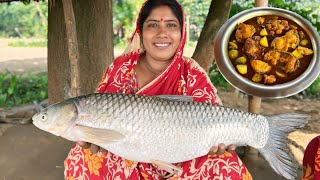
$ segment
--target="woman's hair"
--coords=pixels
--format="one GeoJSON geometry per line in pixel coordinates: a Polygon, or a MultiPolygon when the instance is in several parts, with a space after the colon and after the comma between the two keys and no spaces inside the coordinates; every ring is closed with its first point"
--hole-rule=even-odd
{"type": "Polygon", "coordinates": [[[145,21],[150,14],[152,10],[159,6],[165,5],[169,7],[172,11],[176,17],[179,21],[180,25],[180,27],[184,27],[182,26],[183,20],[183,15],[181,7],[179,3],[175,0],[149,0],[145,5],[142,10],[140,16],[138,20],[138,25],[141,32],[143,31],[143,25],[145,21]]]}

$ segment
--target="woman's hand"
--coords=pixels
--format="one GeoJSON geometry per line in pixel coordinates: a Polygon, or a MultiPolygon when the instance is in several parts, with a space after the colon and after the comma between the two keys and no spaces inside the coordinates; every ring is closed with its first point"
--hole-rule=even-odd
{"type": "MultiPolygon", "coordinates": [[[[233,144],[226,147],[225,144],[221,143],[218,146],[218,147],[215,146],[211,148],[208,154],[211,155],[221,155],[225,153],[225,151],[227,151],[231,153],[235,152],[236,146],[233,144]]],[[[90,149],[90,151],[95,154],[96,153],[100,150],[101,152],[105,152],[106,150],[94,144],[89,143],[82,141],[77,141],[77,144],[81,147],[85,149],[91,148],[90,149]]]]}
{"type": "Polygon", "coordinates": [[[91,148],[90,149],[91,153],[95,154],[96,153],[100,150],[101,152],[105,152],[106,150],[98,146],[97,145],[82,141],[77,141],[77,144],[81,147],[85,149],[91,148]]]}
{"type": "Polygon", "coordinates": [[[232,144],[227,147],[226,146],[225,144],[221,143],[218,146],[218,147],[215,146],[211,148],[208,154],[211,155],[221,155],[225,153],[225,151],[227,151],[231,153],[235,152],[236,146],[233,144],[232,144]]]}

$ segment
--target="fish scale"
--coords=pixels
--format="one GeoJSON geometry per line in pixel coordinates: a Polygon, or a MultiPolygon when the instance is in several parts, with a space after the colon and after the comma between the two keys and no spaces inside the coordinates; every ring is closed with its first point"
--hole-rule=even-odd
{"type": "Polygon", "coordinates": [[[247,145],[257,148],[276,172],[289,179],[293,179],[297,173],[297,165],[292,155],[288,153],[289,149],[286,143],[287,134],[298,128],[303,127],[307,122],[308,115],[291,113],[269,116],[260,115],[226,107],[204,103],[192,102],[190,97],[182,96],[144,96],[106,93],[102,94],[96,93],[68,99],[50,106],[33,116],[33,123],[39,128],[72,141],[85,141],[96,144],[125,159],[142,162],[154,162],[153,160],[161,161],[167,163],[175,163],[190,160],[207,154],[212,146],[216,146],[221,143],[227,144],[247,145]]]}
{"type": "MultiPolygon", "coordinates": [[[[229,141],[237,139],[233,137],[240,137],[256,148],[263,147],[267,140],[261,141],[257,135],[258,143],[252,144],[247,133],[237,134],[233,136],[228,133],[234,128],[235,124],[241,122],[242,126],[244,121],[249,126],[254,127],[253,121],[245,121],[248,119],[245,115],[242,121],[235,121],[229,117],[234,114],[230,109],[217,106],[212,106],[208,104],[198,104],[194,106],[193,103],[188,102],[170,101],[160,99],[155,101],[150,97],[136,97],[142,100],[137,102],[138,116],[127,116],[132,113],[130,108],[126,107],[136,101],[136,98],[124,98],[120,99],[113,95],[109,101],[115,102],[112,106],[115,110],[112,117],[118,117],[114,121],[119,123],[113,127],[115,131],[124,132],[128,139],[131,137],[138,140],[141,147],[139,150],[143,151],[149,144],[153,144],[152,149],[166,149],[165,153],[158,153],[154,151],[150,151],[151,154],[144,153],[147,157],[140,157],[135,158],[130,155],[132,160],[143,162],[151,162],[145,159],[160,159],[169,163],[186,161],[195,157],[183,153],[186,149],[184,144],[191,144],[186,148],[193,149],[189,151],[195,156],[194,152],[198,152],[198,157],[206,154],[211,146],[216,145],[222,142],[232,143],[229,141]],[[215,116],[213,112],[222,111],[221,118],[216,118],[208,122],[209,113],[215,116]],[[212,139],[200,144],[203,147],[197,147],[193,145],[196,142],[201,142],[202,137],[212,137],[212,139]],[[138,125],[135,130],[131,129],[135,124],[140,124],[141,132],[138,139],[136,132],[138,125]],[[148,110],[147,112],[145,107],[151,108],[156,116],[151,116],[148,110]],[[175,156],[167,156],[170,150],[172,154],[178,154],[175,156]],[[189,113],[184,112],[186,109],[190,109],[189,113]],[[184,116],[178,117],[177,112],[184,116]],[[173,146],[174,148],[175,153],[171,150],[173,146]],[[167,139],[162,137],[167,135],[167,139]],[[177,106],[181,109],[178,111],[177,106]],[[164,143],[167,147],[163,147],[164,143]],[[197,136],[192,135],[197,133],[197,136]],[[122,127],[128,127],[125,129],[122,127]],[[127,134],[126,132],[132,132],[127,134]]],[[[106,147],[116,154],[124,154],[123,149],[133,148],[127,142],[128,140],[124,140],[120,143],[112,144],[106,147]]],[[[91,127],[107,129],[109,128],[101,125],[101,121],[106,121],[109,117],[102,117],[92,120],[84,122],[83,119],[80,124],[91,127]]],[[[81,107],[81,109],[90,109],[86,107],[81,107]]],[[[256,118],[253,115],[252,119],[256,118]]]]}

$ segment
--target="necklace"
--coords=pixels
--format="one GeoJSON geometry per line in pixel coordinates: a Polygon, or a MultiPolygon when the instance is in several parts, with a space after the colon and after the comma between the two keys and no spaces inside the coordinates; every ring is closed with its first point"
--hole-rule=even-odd
{"type": "Polygon", "coordinates": [[[148,62],[147,62],[146,58],[143,58],[143,61],[149,72],[152,73],[155,77],[160,73],[155,73],[152,69],[148,62]]]}

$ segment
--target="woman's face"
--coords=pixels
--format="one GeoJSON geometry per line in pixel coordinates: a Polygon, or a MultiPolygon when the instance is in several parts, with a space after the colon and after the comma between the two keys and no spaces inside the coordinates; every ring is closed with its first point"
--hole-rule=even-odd
{"type": "Polygon", "coordinates": [[[152,10],[150,14],[145,21],[143,25],[142,41],[148,58],[153,58],[154,60],[158,60],[167,61],[173,57],[179,45],[181,38],[181,29],[179,21],[174,14],[171,9],[167,6],[159,6],[152,10]]]}

